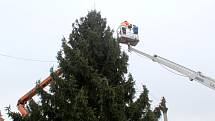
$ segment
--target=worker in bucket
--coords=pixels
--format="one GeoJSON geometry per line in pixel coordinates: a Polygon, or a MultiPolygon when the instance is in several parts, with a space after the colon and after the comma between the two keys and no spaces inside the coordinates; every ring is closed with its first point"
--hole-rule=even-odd
{"type": "Polygon", "coordinates": [[[126,35],[126,30],[130,24],[128,23],[130,22],[125,21],[120,24],[122,31],[123,34],[126,35]]]}
{"type": "Polygon", "coordinates": [[[138,27],[135,25],[133,25],[133,34],[138,34],[138,27]]]}

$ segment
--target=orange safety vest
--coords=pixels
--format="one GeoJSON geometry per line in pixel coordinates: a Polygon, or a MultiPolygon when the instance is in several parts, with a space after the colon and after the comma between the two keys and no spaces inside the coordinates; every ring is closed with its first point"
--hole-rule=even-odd
{"type": "Polygon", "coordinates": [[[129,26],[129,22],[125,21],[121,23],[121,27],[122,26],[128,27],[129,26]]]}

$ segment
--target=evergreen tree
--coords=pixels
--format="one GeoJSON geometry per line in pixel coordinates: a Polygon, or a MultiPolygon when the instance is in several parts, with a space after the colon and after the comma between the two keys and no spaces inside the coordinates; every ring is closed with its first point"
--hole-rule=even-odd
{"type": "Polygon", "coordinates": [[[127,69],[128,63],[128,57],[125,52],[121,52],[119,44],[113,36],[113,30],[111,30],[109,26],[106,26],[106,19],[101,17],[100,13],[95,10],[88,12],[87,16],[75,21],[68,42],[64,37],[62,41],[62,50],[58,52],[57,58],[59,63],[59,68],[61,68],[62,74],[59,78],[53,73],[51,74],[53,79],[50,85],[49,93],[42,89],[38,89],[38,95],[40,98],[40,102],[34,102],[32,99],[27,106],[30,114],[25,117],[21,117],[20,114],[13,112],[8,107],[8,115],[15,121],[157,121],[160,116],[160,111],[158,110],[153,111],[150,106],[150,101],[148,97],[148,89],[143,85],[143,93],[134,101],[135,96],[134,81],[132,75],[128,73],[127,69]]]}

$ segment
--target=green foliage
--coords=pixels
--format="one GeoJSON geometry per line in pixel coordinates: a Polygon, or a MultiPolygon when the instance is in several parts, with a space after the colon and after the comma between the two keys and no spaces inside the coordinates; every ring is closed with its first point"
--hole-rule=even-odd
{"type": "Polygon", "coordinates": [[[27,106],[30,114],[26,117],[22,117],[17,113],[12,112],[8,108],[8,116],[12,118],[15,121],[157,121],[160,116],[160,111],[152,112],[150,105],[150,101],[148,97],[148,91],[144,85],[143,87],[143,91],[139,98],[134,102],[135,95],[134,82],[132,75],[130,73],[126,78],[128,62],[128,57],[125,52],[121,52],[119,44],[113,36],[113,32],[110,28],[106,26],[106,19],[102,18],[99,12],[94,11],[90,11],[86,17],[82,17],[73,24],[73,29],[67,42],[65,38],[62,39],[62,50],[58,52],[57,58],[63,75],[59,77],[53,73],[51,75],[53,79],[50,85],[49,93],[39,88],[38,93],[40,98],[39,102],[34,102],[32,99],[27,106]]]}

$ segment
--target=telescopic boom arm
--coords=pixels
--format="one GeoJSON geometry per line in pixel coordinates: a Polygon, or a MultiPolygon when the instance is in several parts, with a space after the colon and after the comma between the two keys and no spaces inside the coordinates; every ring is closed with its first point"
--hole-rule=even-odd
{"type": "MultiPolygon", "coordinates": [[[[28,112],[26,108],[25,109],[25,105],[27,102],[28,101],[36,94],[36,90],[39,88],[43,88],[47,86],[52,80],[52,78],[53,77],[49,76],[41,82],[35,87],[32,89],[18,100],[17,107],[22,116],[24,116],[28,115],[28,112]]],[[[61,73],[60,69],[59,68],[58,70],[54,72],[58,75],[62,74],[61,73]]]]}
{"type": "Polygon", "coordinates": [[[152,60],[153,61],[165,66],[178,72],[181,74],[186,75],[191,81],[194,80],[195,80],[200,83],[214,90],[215,90],[215,80],[202,74],[201,72],[197,72],[183,66],[171,61],[161,57],[157,55],[152,56],[143,52],[140,51],[136,49],[131,47],[132,46],[128,46],[130,51],[131,51],[135,52],[152,60]]]}

